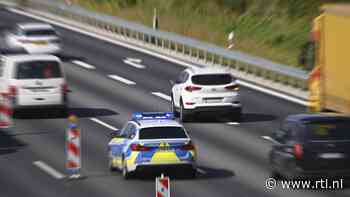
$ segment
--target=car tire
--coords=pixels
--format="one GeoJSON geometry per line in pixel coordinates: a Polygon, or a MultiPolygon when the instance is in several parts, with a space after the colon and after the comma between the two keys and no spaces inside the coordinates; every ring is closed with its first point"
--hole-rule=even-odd
{"type": "Polygon", "coordinates": [[[297,168],[296,163],[295,161],[292,161],[288,162],[287,166],[286,170],[287,168],[285,176],[282,176],[288,179],[289,180],[296,180],[300,178],[297,172],[297,168]]]}
{"type": "Polygon", "coordinates": [[[126,162],[123,158],[122,163],[122,174],[124,179],[127,180],[131,178],[130,172],[128,172],[127,165],[126,166],[126,162]]]}
{"type": "Polygon", "coordinates": [[[189,173],[189,178],[191,179],[195,179],[197,176],[197,169],[191,169],[189,173]]]}
{"type": "Polygon", "coordinates": [[[181,99],[180,104],[180,111],[179,118],[181,122],[189,122],[190,120],[191,115],[189,111],[185,110],[181,99]]]}
{"type": "Polygon", "coordinates": [[[109,170],[112,172],[116,171],[116,168],[113,166],[112,161],[113,160],[109,159],[108,164],[109,170]]]}
{"type": "Polygon", "coordinates": [[[271,168],[270,177],[275,179],[276,180],[281,180],[283,177],[278,171],[273,168],[272,170],[271,168]]]}
{"type": "Polygon", "coordinates": [[[242,117],[242,110],[240,107],[239,109],[235,109],[231,112],[231,116],[234,122],[235,121],[241,121],[242,117]]]}
{"type": "Polygon", "coordinates": [[[180,115],[178,111],[176,109],[173,97],[172,96],[171,104],[171,108],[172,112],[177,119],[180,115]]]}

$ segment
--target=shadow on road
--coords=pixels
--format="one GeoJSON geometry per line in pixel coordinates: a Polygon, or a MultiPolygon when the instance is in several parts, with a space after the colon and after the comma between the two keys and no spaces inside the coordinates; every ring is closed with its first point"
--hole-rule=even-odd
{"type": "Polygon", "coordinates": [[[185,172],[187,171],[170,170],[159,172],[155,172],[145,171],[142,173],[137,174],[132,177],[132,179],[136,180],[149,181],[154,181],[156,177],[158,177],[163,173],[165,176],[169,176],[171,180],[199,180],[216,179],[220,179],[234,177],[235,173],[232,171],[224,169],[220,169],[207,167],[200,166],[197,168],[201,169],[197,172],[196,178],[193,178],[188,175],[190,174],[185,172]]]}
{"type": "Polygon", "coordinates": [[[23,148],[27,145],[26,144],[18,140],[12,135],[8,134],[8,129],[5,130],[1,129],[0,130],[0,156],[6,154],[14,153],[23,148]]]}
{"type": "Polygon", "coordinates": [[[197,115],[194,119],[192,123],[222,123],[233,122],[248,123],[261,122],[268,121],[272,121],[277,119],[277,117],[272,115],[267,114],[249,113],[243,113],[240,118],[227,116],[228,115],[218,115],[211,113],[212,114],[206,113],[208,114],[203,114],[197,115]]]}
{"type": "Polygon", "coordinates": [[[19,112],[16,112],[15,117],[17,119],[54,119],[67,118],[68,114],[73,114],[81,118],[95,117],[104,116],[118,115],[118,113],[114,111],[108,109],[98,108],[69,108],[68,112],[64,114],[61,110],[51,109],[39,109],[23,110],[19,112]]]}
{"type": "Polygon", "coordinates": [[[58,54],[57,57],[58,57],[64,62],[69,62],[74,60],[77,61],[77,60],[80,61],[86,61],[86,59],[87,58],[73,55],[64,54],[65,53],[61,54],[58,54]]]}

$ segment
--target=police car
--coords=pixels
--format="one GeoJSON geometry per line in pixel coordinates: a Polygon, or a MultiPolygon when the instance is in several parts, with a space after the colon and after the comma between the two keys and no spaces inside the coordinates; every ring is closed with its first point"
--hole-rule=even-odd
{"type": "Polygon", "coordinates": [[[195,178],[196,172],[196,150],[193,142],[183,126],[174,120],[174,115],[171,113],[149,113],[134,113],[132,118],[120,131],[116,131],[111,134],[111,139],[108,145],[109,159],[109,166],[110,170],[119,169],[122,173],[124,178],[126,179],[130,177],[130,175],[143,170],[160,171],[173,169],[180,170],[179,172],[188,172],[187,176],[195,178]]]}

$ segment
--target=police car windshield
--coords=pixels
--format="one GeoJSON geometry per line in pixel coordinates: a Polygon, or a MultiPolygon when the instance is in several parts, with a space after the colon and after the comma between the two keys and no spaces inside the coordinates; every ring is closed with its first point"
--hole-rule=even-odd
{"type": "Polygon", "coordinates": [[[310,133],[311,140],[350,140],[350,122],[343,120],[345,121],[324,121],[315,123],[311,123],[307,124],[307,129],[310,133]]]}
{"type": "Polygon", "coordinates": [[[17,63],[15,79],[42,79],[57,78],[61,78],[62,76],[60,68],[59,63],[55,61],[29,61],[25,62],[17,63]]]}
{"type": "Polygon", "coordinates": [[[144,128],[140,130],[139,135],[139,139],[166,139],[183,138],[187,138],[187,136],[183,128],[179,127],[153,127],[151,128],[144,128]]]}

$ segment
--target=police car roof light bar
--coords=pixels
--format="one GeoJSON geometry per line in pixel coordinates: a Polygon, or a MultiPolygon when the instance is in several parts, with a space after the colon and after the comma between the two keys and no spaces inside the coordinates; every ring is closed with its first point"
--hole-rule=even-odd
{"type": "Polygon", "coordinates": [[[132,114],[132,119],[136,121],[141,120],[164,120],[168,119],[169,120],[174,119],[174,114],[171,112],[136,112],[132,114]]]}

